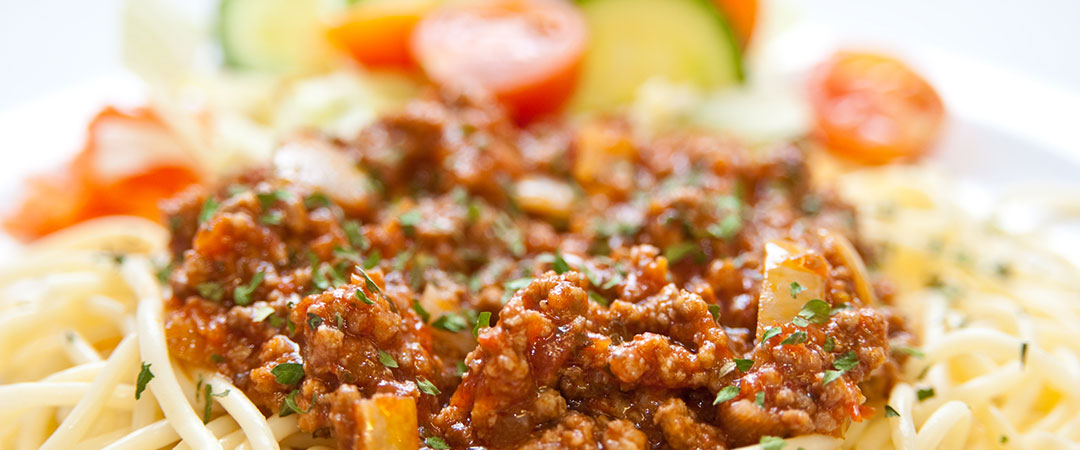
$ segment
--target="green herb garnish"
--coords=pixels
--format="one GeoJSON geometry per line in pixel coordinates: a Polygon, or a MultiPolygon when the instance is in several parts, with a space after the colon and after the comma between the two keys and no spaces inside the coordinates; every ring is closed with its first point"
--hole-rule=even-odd
{"type": "Polygon", "coordinates": [[[802,331],[796,331],[781,341],[780,345],[795,345],[800,344],[806,342],[808,336],[806,332],[802,331]]]}
{"type": "Polygon", "coordinates": [[[567,272],[571,270],[569,265],[564,258],[561,252],[557,250],[554,256],[553,268],[556,273],[560,275],[567,272]]]}
{"type": "Polygon", "coordinates": [[[797,316],[805,319],[810,322],[820,325],[827,323],[830,315],[831,308],[829,304],[819,299],[813,299],[804,304],[797,316]]]}
{"type": "Polygon", "coordinates": [[[137,377],[137,381],[135,393],[135,399],[138,400],[141,396],[142,392],[146,389],[148,382],[156,376],[150,371],[151,364],[142,361],[140,371],[137,377]]]}
{"type": "Polygon", "coordinates": [[[203,204],[198,217],[198,223],[200,224],[204,223],[210,219],[217,210],[220,204],[212,197],[207,197],[203,204]]]}
{"type": "Polygon", "coordinates": [[[373,305],[375,302],[369,298],[363,290],[359,288],[355,292],[355,297],[360,301],[368,305],[373,305]]]}
{"type": "Polygon", "coordinates": [[[221,301],[224,295],[224,288],[219,283],[213,282],[206,282],[196,285],[196,291],[204,298],[217,302],[221,301]]]}
{"type": "Polygon", "coordinates": [[[445,313],[436,319],[432,324],[433,327],[446,331],[455,333],[464,330],[467,326],[465,318],[457,314],[451,313],[445,313]]]}
{"type": "Polygon", "coordinates": [[[312,331],[316,330],[323,322],[323,319],[319,316],[315,314],[311,313],[307,313],[307,323],[309,327],[312,331]]]}
{"type": "Polygon", "coordinates": [[[770,339],[780,334],[783,330],[779,327],[774,326],[765,330],[762,336],[761,341],[761,345],[763,345],[770,339]]]}
{"type": "Polygon", "coordinates": [[[478,334],[481,328],[485,328],[490,327],[491,312],[485,311],[478,314],[476,323],[472,330],[473,332],[474,338],[478,338],[478,334]]]}
{"type": "Polygon", "coordinates": [[[412,308],[421,319],[423,323],[427,323],[430,318],[430,313],[424,309],[424,307],[419,303],[418,299],[413,299],[412,308]]]}
{"type": "Polygon", "coordinates": [[[738,396],[740,392],[740,387],[736,385],[730,385],[721,389],[717,394],[712,404],[715,405],[728,401],[738,396]]]}
{"type": "Polygon", "coordinates": [[[429,448],[433,450],[446,450],[450,449],[449,445],[440,437],[429,437],[424,440],[425,445],[429,448]]]}
{"type": "Polygon", "coordinates": [[[277,382],[284,385],[293,385],[299,382],[305,374],[303,364],[299,363],[281,363],[274,367],[270,372],[274,375],[277,382]]]}
{"type": "Polygon", "coordinates": [[[262,282],[265,276],[264,271],[259,271],[253,276],[248,285],[235,287],[233,298],[235,304],[243,306],[250,304],[251,302],[250,296],[254,291],[262,282]]]}
{"type": "Polygon", "coordinates": [[[425,378],[417,378],[416,382],[419,389],[422,393],[435,396],[440,394],[441,392],[437,387],[425,378]]]}
{"type": "Polygon", "coordinates": [[[396,360],[392,355],[387,352],[382,350],[378,350],[378,359],[380,363],[386,367],[391,368],[399,368],[398,364],[396,360]]]}
{"type": "Polygon", "coordinates": [[[782,438],[771,436],[763,436],[758,443],[762,450],[782,450],[786,445],[786,441],[782,438]]]}

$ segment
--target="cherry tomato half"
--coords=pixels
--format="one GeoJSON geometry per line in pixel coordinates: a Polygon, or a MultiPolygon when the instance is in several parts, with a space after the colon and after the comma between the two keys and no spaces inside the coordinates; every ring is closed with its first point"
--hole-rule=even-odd
{"type": "Polygon", "coordinates": [[[830,150],[863,163],[876,164],[918,157],[926,152],[939,134],[944,120],[944,108],[941,98],[930,84],[903,63],[891,57],[868,53],[840,52],[817,69],[810,82],[810,98],[816,122],[816,134],[830,150]]]}
{"type": "Polygon", "coordinates": [[[561,0],[491,0],[483,2],[451,4],[423,18],[411,38],[413,54],[430,78],[440,84],[456,88],[483,88],[495,95],[510,111],[517,120],[523,122],[558,110],[568,99],[576,82],[586,43],[586,25],[580,12],[569,2],[561,0]]]}

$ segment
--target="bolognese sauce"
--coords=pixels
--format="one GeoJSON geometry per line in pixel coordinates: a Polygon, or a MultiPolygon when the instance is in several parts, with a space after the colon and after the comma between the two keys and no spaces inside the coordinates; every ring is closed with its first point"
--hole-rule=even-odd
{"type": "Polygon", "coordinates": [[[170,353],[183,363],[222,372],[267,414],[298,414],[301,429],[335,439],[342,448],[485,448],[662,449],[724,448],[755,443],[767,436],[842,435],[850,421],[873,413],[866,403],[886,393],[904,356],[890,352],[890,345],[911,343],[902,319],[890,310],[887,289],[877,289],[867,276],[851,209],[810,183],[802,152],[793,145],[753,150],[725,137],[690,131],[648,137],[620,119],[519,128],[491,102],[471,96],[440,94],[411,104],[342,142],[303,136],[282,147],[271,166],[247,171],[212,189],[193,188],[164,206],[172,232],[166,329],[170,353]]]}

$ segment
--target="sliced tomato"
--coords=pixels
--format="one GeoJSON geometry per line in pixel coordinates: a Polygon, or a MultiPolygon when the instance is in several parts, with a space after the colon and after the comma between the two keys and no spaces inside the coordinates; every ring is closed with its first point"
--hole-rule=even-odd
{"type": "Polygon", "coordinates": [[[748,45],[754,32],[758,10],[758,0],[713,0],[715,5],[720,9],[728,20],[739,44],[741,49],[745,49],[748,45]]]}
{"type": "Polygon", "coordinates": [[[82,151],[66,164],[52,172],[30,178],[21,204],[4,218],[3,227],[13,235],[26,240],[37,238],[88,219],[108,215],[135,215],[159,220],[158,202],[201,180],[197,164],[175,134],[151,111],[145,108],[128,111],[106,108],[97,115],[89,125],[86,143],[82,151]]]}
{"type": "Polygon", "coordinates": [[[481,88],[493,93],[510,111],[517,120],[523,122],[557,111],[566,103],[575,86],[586,44],[586,25],[580,11],[568,2],[561,0],[489,0],[487,1],[453,4],[438,10],[421,20],[412,38],[412,51],[419,63],[431,79],[442,85],[460,89],[481,88]]]}
{"type": "Polygon", "coordinates": [[[422,17],[433,8],[434,3],[430,0],[370,0],[354,4],[328,31],[328,36],[331,41],[344,50],[354,59],[365,66],[375,68],[414,68],[415,64],[410,51],[410,40],[414,29],[422,17]]]}
{"type": "Polygon", "coordinates": [[[944,119],[944,106],[940,97],[928,82],[900,61],[891,57],[870,53],[840,52],[821,66],[811,78],[809,89],[816,125],[816,134],[830,150],[863,163],[878,164],[904,159],[913,159],[927,152],[940,132],[944,119]]]}

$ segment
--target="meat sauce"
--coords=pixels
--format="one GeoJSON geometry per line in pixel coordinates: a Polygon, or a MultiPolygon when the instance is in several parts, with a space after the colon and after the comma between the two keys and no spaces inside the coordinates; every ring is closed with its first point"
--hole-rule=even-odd
{"type": "Polygon", "coordinates": [[[193,189],[166,203],[173,257],[166,328],[170,352],[183,363],[226,373],[266,414],[297,413],[301,429],[335,439],[342,448],[373,448],[365,399],[406,399],[407,449],[437,437],[453,448],[695,449],[755,444],[762,436],[842,435],[849,422],[874,413],[865,402],[884,396],[902,360],[889,346],[912,340],[901,321],[867,284],[861,259],[847,242],[858,243],[852,211],[827,192],[812,189],[801,150],[793,146],[751,150],[726,137],[687,131],[648,138],[617,118],[570,126],[549,123],[520,130],[488,100],[443,94],[417,101],[344,142],[300,137],[268,167],[249,170],[213,189],[193,189]],[[773,279],[771,256],[779,245],[797,254],[799,277],[810,273],[817,284],[773,279]],[[303,377],[293,385],[275,369],[285,363],[302,364],[303,377]],[[762,322],[768,309],[795,301],[796,307],[778,320],[762,322]],[[794,315],[815,296],[828,305],[823,313],[794,315]]]}

